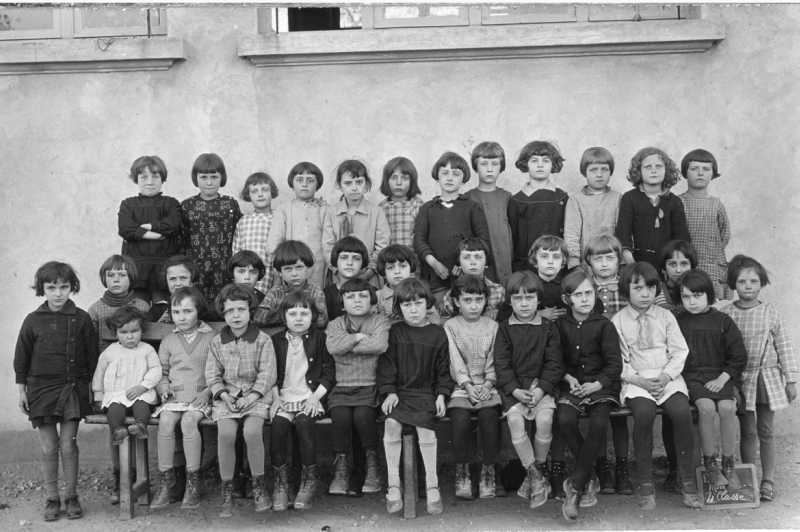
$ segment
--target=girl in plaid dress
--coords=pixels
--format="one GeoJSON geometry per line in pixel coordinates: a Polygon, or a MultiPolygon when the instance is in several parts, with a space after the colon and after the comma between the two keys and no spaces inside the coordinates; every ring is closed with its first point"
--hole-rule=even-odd
{"type": "Polygon", "coordinates": [[[382,180],[380,191],[386,198],[377,205],[382,208],[388,221],[391,233],[390,244],[399,244],[411,248],[413,244],[413,232],[415,221],[420,209],[424,202],[420,197],[421,193],[418,183],[418,172],[413,162],[404,157],[395,157],[386,163],[383,169],[382,180]]]}
{"type": "Polygon", "coordinates": [[[268,239],[274,216],[274,212],[271,204],[273,199],[278,196],[278,189],[273,179],[267,173],[257,172],[248,177],[240,194],[240,198],[253,204],[254,212],[248,213],[242,216],[237,223],[232,244],[232,253],[235,254],[240,251],[247,250],[255,252],[263,262],[266,268],[264,273],[254,287],[258,292],[265,293],[272,287],[273,277],[271,256],[268,252],[268,239]]]}
{"type": "Polygon", "coordinates": [[[747,365],[742,374],[742,392],[746,411],[744,417],[740,418],[741,440],[740,448],[743,463],[756,463],[756,440],[759,439],[762,470],[762,478],[760,489],[761,500],[767,502],[772,501],[775,495],[773,479],[776,450],[773,425],[775,411],[787,408],[796,397],[797,368],[793,346],[781,314],[773,305],[761,302],[758,298],[761,289],[770,283],[765,268],[755,259],[742,255],[736,255],[728,266],[727,286],[737,292],[739,299],[721,310],[733,318],[742,333],[748,355],[747,365]]]}

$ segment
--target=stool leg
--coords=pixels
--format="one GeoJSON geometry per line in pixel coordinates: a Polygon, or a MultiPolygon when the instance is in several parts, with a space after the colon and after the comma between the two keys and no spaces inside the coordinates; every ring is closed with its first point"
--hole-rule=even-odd
{"type": "Polygon", "coordinates": [[[132,495],[131,468],[131,456],[132,450],[131,441],[134,439],[129,436],[119,445],[120,463],[120,495],[119,514],[118,518],[121,520],[131,520],[134,515],[134,504],[132,495]]]}
{"type": "Polygon", "coordinates": [[[404,517],[410,519],[416,518],[416,504],[418,496],[417,490],[418,486],[416,455],[416,432],[402,435],[403,446],[404,468],[404,517]]]}
{"type": "Polygon", "coordinates": [[[149,505],[151,501],[149,467],[149,457],[148,440],[144,440],[136,439],[136,462],[137,480],[135,484],[135,492],[140,493],[137,501],[139,505],[149,505]]]}

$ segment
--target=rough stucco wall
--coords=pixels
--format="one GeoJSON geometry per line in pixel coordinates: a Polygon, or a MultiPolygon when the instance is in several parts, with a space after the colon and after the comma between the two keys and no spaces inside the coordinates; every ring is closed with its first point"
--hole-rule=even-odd
{"type": "MultiPolygon", "coordinates": [[[[164,192],[181,200],[196,192],[189,177],[192,163],[199,153],[213,151],[223,156],[230,180],[224,194],[237,195],[247,174],[265,169],[278,179],[282,202],[292,198],[284,179],[292,164],[311,159],[326,172],[322,195],[335,200],[332,175],[336,164],[353,155],[365,159],[377,182],[382,164],[395,155],[406,155],[416,163],[425,200],[437,193],[429,168],[445,149],[465,155],[480,140],[497,139],[507,150],[508,166],[498,185],[516,193],[525,178],[512,165],[525,142],[539,138],[557,140],[568,163],[554,182],[573,193],[583,184],[577,167],[584,148],[597,144],[610,148],[618,164],[610,185],[623,192],[629,188],[625,178],[629,158],[641,147],[657,144],[679,161],[684,153],[699,146],[711,150],[719,160],[722,177],[711,186],[711,193],[721,198],[731,215],[733,236],[727,255],[745,251],[766,263],[774,283],[762,296],[783,310],[796,344],[800,305],[789,283],[800,256],[791,228],[799,225],[800,184],[795,180],[800,74],[795,65],[800,49],[800,6],[708,7],[707,14],[726,21],[727,38],[706,53],[666,55],[308,67],[258,69],[237,55],[237,36],[256,32],[255,8],[171,8],[169,35],[186,39],[190,57],[166,72],[14,76],[0,77],[3,117],[0,121],[0,173],[9,185],[2,188],[0,265],[10,281],[0,286],[0,386],[9,392],[0,430],[23,429],[29,425],[15,407],[17,395],[12,365],[15,340],[23,317],[41,303],[29,288],[35,269],[46,260],[61,259],[77,266],[84,288],[74,300],[85,309],[104,292],[96,273],[102,261],[121,247],[115,224],[119,201],[138,192],[125,175],[134,157],[158,153],[170,169],[164,192]]],[[[778,417],[778,433],[798,435],[796,407],[778,417]]]]}

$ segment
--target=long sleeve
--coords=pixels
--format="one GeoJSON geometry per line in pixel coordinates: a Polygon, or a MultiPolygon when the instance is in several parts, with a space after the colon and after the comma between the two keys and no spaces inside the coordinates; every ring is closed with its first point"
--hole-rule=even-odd
{"type": "Polygon", "coordinates": [[[434,255],[433,251],[428,241],[430,230],[428,215],[431,203],[427,202],[421,208],[415,222],[413,234],[413,248],[422,263],[428,255],[434,255]]]}
{"type": "Polygon", "coordinates": [[[336,384],[335,360],[327,350],[325,341],[320,341],[319,346],[320,352],[317,356],[321,357],[322,367],[318,381],[319,385],[324,386],[328,393],[330,392],[336,384]]]}
{"type": "Polygon", "coordinates": [[[675,318],[672,314],[664,314],[666,318],[666,338],[668,363],[662,370],[674,380],[680,376],[684,368],[689,351],[688,346],[675,318]]]}
{"type": "Polygon", "coordinates": [[[602,326],[601,335],[601,343],[602,355],[604,363],[603,370],[597,375],[596,380],[602,384],[604,388],[610,388],[615,381],[619,381],[623,365],[620,350],[620,338],[613,324],[606,320],[602,326]]]}
{"type": "Polygon", "coordinates": [[[471,224],[473,235],[482,239],[488,244],[490,248],[489,255],[492,256],[491,241],[488,223],[485,214],[481,205],[476,202],[472,202],[474,203],[470,211],[471,224]]]}
{"type": "Polygon", "coordinates": [[[170,387],[169,377],[171,368],[171,356],[172,354],[163,339],[160,345],[158,354],[161,367],[161,378],[155,388],[158,395],[160,397],[162,393],[170,387]]]}
{"type": "MultiPolygon", "coordinates": [[[[616,237],[625,249],[632,250],[634,245],[632,232],[634,216],[634,205],[630,194],[626,193],[622,197],[620,201],[619,212],[615,233],[616,237]]],[[[686,224],[684,213],[684,227],[686,224]]]]}
{"type": "Polygon", "coordinates": [[[232,241],[232,255],[233,255],[242,250],[244,245],[244,236],[239,223],[237,223],[232,241]]]}
{"type": "Polygon", "coordinates": [[[729,374],[731,379],[735,380],[747,366],[748,356],[742,335],[737,325],[730,316],[726,316],[723,326],[725,357],[725,364],[723,371],[729,374]]]}
{"type": "Polygon", "coordinates": [[[275,250],[279,244],[285,241],[287,236],[287,216],[286,209],[291,209],[291,202],[289,204],[275,210],[275,212],[272,224],[267,240],[267,252],[270,257],[274,255],[275,250]]]}
{"type": "Polygon", "coordinates": [[[256,341],[262,343],[260,355],[258,359],[258,367],[256,368],[258,372],[256,380],[251,391],[258,392],[270,405],[272,401],[272,395],[271,391],[277,380],[277,366],[276,357],[272,341],[266,334],[261,333],[256,341]],[[267,340],[263,341],[262,335],[267,340]]]}
{"type": "Polygon", "coordinates": [[[516,377],[512,363],[512,345],[508,335],[509,331],[507,326],[501,325],[498,329],[494,344],[495,370],[498,387],[502,387],[506,395],[511,395],[513,392],[521,387],[516,377]]]}
{"type": "MultiPolygon", "coordinates": [[[[343,316],[330,322],[326,331],[326,345],[328,352],[332,355],[342,355],[352,351],[358,343],[355,338],[356,334],[351,334],[347,332],[345,324],[345,317],[343,316]]],[[[387,336],[387,346],[388,344],[388,334],[387,336]]]]}
{"type": "Polygon", "coordinates": [[[773,311],[775,314],[775,324],[772,331],[774,346],[778,356],[778,362],[786,383],[797,383],[797,369],[795,355],[791,339],[785,328],[782,315],[773,307],[773,311]]]}
{"type": "Polygon", "coordinates": [[[444,327],[448,340],[450,364],[450,374],[455,383],[460,387],[471,380],[469,370],[463,359],[455,340],[454,332],[447,322],[444,327]]]}
{"type": "Polygon", "coordinates": [[[497,382],[494,361],[494,343],[492,343],[487,354],[485,364],[485,369],[484,382],[491,382],[495,388],[497,382]]]}
{"type": "Polygon", "coordinates": [[[168,202],[168,212],[166,216],[156,221],[152,222],[153,231],[158,233],[166,237],[177,235],[181,228],[182,223],[180,203],[174,198],[165,198],[168,202]]]}
{"type": "Polygon", "coordinates": [[[622,361],[622,371],[620,375],[620,378],[623,383],[630,383],[632,378],[639,373],[632,366],[630,349],[625,339],[621,322],[622,316],[619,312],[612,317],[612,323],[615,327],[619,340],[620,354],[622,361]]]}
{"type": "Polygon", "coordinates": [[[87,323],[82,332],[83,334],[82,342],[85,350],[86,372],[89,375],[94,375],[99,361],[100,352],[99,349],[99,334],[87,323]]]}
{"type": "MultiPolygon", "coordinates": [[[[316,303],[318,314],[316,325],[319,330],[323,330],[327,327],[329,320],[327,313],[327,307],[324,293],[321,288],[315,287],[316,288],[313,292],[313,297],[316,303]]],[[[278,316],[278,320],[280,323],[280,319],[278,316]]]]}
{"type": "Polygon", "coordinates": [[[26,384],[32,356],[34,351],[35,337],[30,316],[27,316],[23,323],[19,333],[15,351],[14,362],[14,369],[17,384],[26,384]]]}
{"type": "Polygon", "coordinates": [[[254,314],[253,323],[260,327],[265,327],[279,325],[281,324],[277,309],[283,297],[283,291],[278,287],[274,287],[268,291],[263,300],[259,305],[254,314]]]}
{"type": "Polygon", "coordinates": [[[352,350],[353,354],[359,354],[372,355],[385,352],[388,347],[388,343],[389,331],[391,327],[391,322],[385,317],[381,315],[376,315],[368,319],[374,321],[374,330],[369,333],[363,333],[368,336],[356,344],[352,350]]]}
{"type": "Polygon", "coordinates": [[[191,241],[191,221],[188,214],[186,205],[187,199],[181,205],[181,229],[179,233],[179,245],[182,255],[192,258],[191,250],[192,248],[191,241]]]}
{"type": "Polygon", "coordinates": [[[397,366],[396,341],[393,334],[390,333],[387,349],[384,353],[380,355],[378,362],[376,379],[380,392],[382,396],[397,392],[397,378],[398,370],[397,366]]]}
{"type": "Polygon", "coordinates": [[[554,323],[548,324],[547,341],[544,351],[544,357],[541,375],[539,379],[538,387],[543,389],[546,393],[551,394],[557,389],[564,374],[563,358],[559,333],[554,323]]]}
{"type": "Polygon", "coordinates": [[[104,352],[100,357],[92,379],[92,390],[94,394],[94,401],[102,401],[104,393],[104,376],[109,363],[106,353],[104,352]]]}
{"type": "Polygon", "coordinates": [[[519,236],[519,227],[521,214],[517,208],[516,202],[513,197],[509,199],[507,207],[507,215],[512,241],[512,263],[519,254],[520,250],[516,249],[519,236]]]}
{"type": "Polygon", "coordinates": [[[147,371],[141,383],[140,384],[149,390],[153,389],[161,381],[162,375],[162,367],[161,362],[157,353],[151,346],[147,345],[146,357],[147,367],[147,371]]]}
{"type": "Polygon", "coordinates": [[[121,202],[118,214],[118,232],[119,236],[126,240],[142,240],[147,230],[143,228],[135,221],[133,212],[129,203],[134,198],[130,198],[121,202]]]}
{"type": "Polygon", "coordinates": [[[449,341],[446,341],[436,349],[436,367],[437,371],[436,386],[436,395],[442,395],[449,396],[451,395],[455,385],[450,373],[450,364],[449,341]]]}
{"type": "MultiPolygon", "coordinates": [[[[722,247],[725,248],[729,244],[731,236],[730,225],[726,210],[723,204],[719,201],[719,209],[717,213],[717,221],[722,247]]],[[[724,248],[721,252],[724,253],[724,248]]]]}
{"type": "Polygon", "coordinates": [[[339,221],[334,219],[334,209],[336,208],[336,204],[331,204],[325,210],[325,214],[323,223],[322,246],[324,260],[328,268],[334,269],[337,266],[331,263],[330,256],[333,248],[337,240],[336,229],[333,225],[339,221]]]}
{"type": "Polygon", "coordinates": [[[206,382],[212,393],[214,399],[218,398],[221,393],[228,390],[223,382],[224,366],[220,360],[221,354],[221,344],[216,341],[212,341],[209,355],[207,359],[205,372],[206,382]]]}
{"type": "Polygon", "coordinates": [[[580,265],[581,261],[581,240],[582,216],[579,205],[574,197],[570,197],[566,204],[565,213],[564,239],[566,243],[569,254],[568,268],[572,268],[580,265]]]}
{"type": "Polygon", "coordinates": [[[691,242],[691,235],[689,231],[683,202],[677,195],[673,195],[673,209],[671,215],[671,240],[683,240],[687,242],[691,242]]]}

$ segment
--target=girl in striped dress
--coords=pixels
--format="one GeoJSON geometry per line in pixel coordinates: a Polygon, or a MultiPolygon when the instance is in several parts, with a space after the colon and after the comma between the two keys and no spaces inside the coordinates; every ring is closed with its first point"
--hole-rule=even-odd
{"type": "Polygon", "coordinates": [[[761,501],[771,502],[775,495],[773,479],[776,452],[773,425],[775,411],[787,408],[796,397],[797,368],[793,346],[781,314],[775,307],[758,299],[761,289],[770,283],[765,268],[755,259],[742,255],[736,255],[728,266],[727,286],[737,292],[739,299],[721,310],[732,317],[743,335],[748,355],[747,365],[742,374],[742,391],[746,411],[744,417],[740,418],[741,438],[741,454],[743,463],[756,463],[756,439],[760,442],[762,477],[760,488],[761,501]]]}

